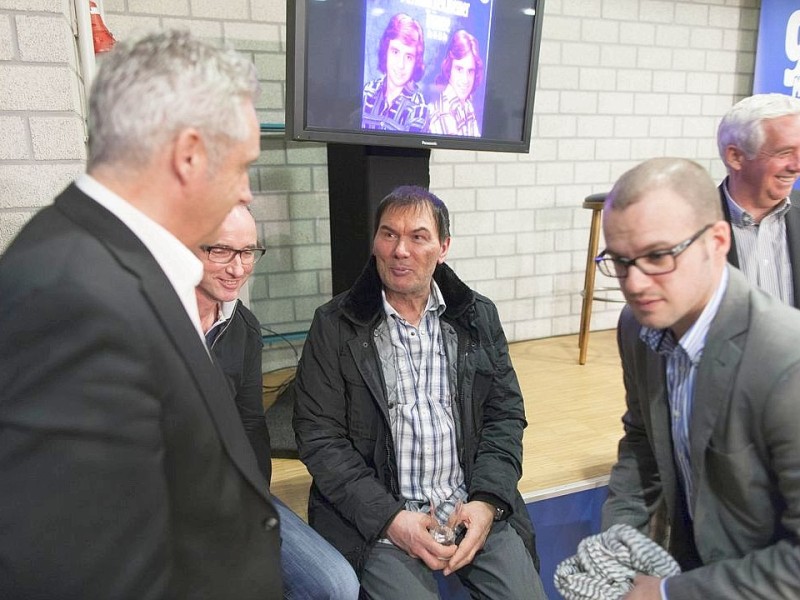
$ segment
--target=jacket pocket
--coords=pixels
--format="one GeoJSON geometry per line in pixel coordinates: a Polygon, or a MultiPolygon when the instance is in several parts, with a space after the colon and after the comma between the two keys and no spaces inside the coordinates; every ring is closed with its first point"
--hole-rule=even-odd
{"type": "MultiPolygon", "coordinates": [[[[706,474],[711,500],[719,504],[719,521],[721,526],[728,530],[728,536],[739,543],[746,540],[746,546],[752,548],[761,547],[774,536],[779,517],[773,500],[777,495],[777,490],[769,478],[766,467],[760,460],[754,445],[750,444],[744,448],[731,452],[721,452],[712,447],[708,448],[706,456],[706,474]]],[[[698,506],[703,500],[702,496],[698,496],[698,506]]]]}
{"type": "Polygon", "coordinates": [[[472,409],[475,431],[479,434],[483,424],[483,419],[484,405],[489,394],[492,388],[494,373],[493,365],[485,351],[480,347],[475,354],[475,367],[472,379],[471,392],[471,396],[472,409]]]}
{"type": "Polygon", "coordinates": [[[361,439],[374,441],[380,424],[380,416],[374,406],[372,397],[367,387],[361,382],[357,383],[346,380],[345,386],[347,422],[349,435],[352,441],[357,442],[361,439]]]}

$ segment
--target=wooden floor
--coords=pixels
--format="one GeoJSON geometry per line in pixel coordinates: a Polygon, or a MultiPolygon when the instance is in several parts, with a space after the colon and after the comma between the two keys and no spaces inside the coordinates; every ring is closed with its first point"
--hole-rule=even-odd
{"type": "MultiPolygon", "coordinates": [[[[624,394],[614,330],[591,333],[587,364],[579,366],[577,336],[573,335],[514,343],[510,345],[510,354],[522,388],[529,424],[524,437],[523,475],[519,487],[527,502],[603,483],[615,459],[617,443],[622,433],[621,418],[624,408],[624,394]]],[[[310,477],[300,460],[273,459],[272,492],[305,519],[310,477]]],[[[273,382],[288,375],[284,373],[273,374],[273,382]]]]}

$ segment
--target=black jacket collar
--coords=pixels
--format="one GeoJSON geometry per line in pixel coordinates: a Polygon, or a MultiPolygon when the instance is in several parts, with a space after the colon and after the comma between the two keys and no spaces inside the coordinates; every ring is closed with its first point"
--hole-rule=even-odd
{"type": "MultiPolygon", "coordinates": [[[[382,300],[381,296],[382,284],[377,271],[375,257],[372,256],[351,288],[341,296],[340,306],[345,315],[354,322],[364,325],[369,323],[379,315],[382,310],[382,300]]],[[[458,319],[475,300],[475,293],[457,277],[453,270],[445,264],[439,264],[435,269],[433,277],[440,289],[446,305],[444,316],[451,319],[458,319]]]]}

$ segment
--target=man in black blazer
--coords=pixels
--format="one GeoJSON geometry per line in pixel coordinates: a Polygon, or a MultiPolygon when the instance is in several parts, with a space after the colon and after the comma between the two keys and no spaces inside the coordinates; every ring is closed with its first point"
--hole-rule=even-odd
{"type": "Polygon", "coordinates": [[[120,45],[103,60],[92,91],[88,171],[29,222],[0,260],[0,577],[1,598],[281,598],[278,517],[222,374],[212,360],[203,340],[194,289],[202,274],[202,264],[189,249],[207,242],[233,206],[251,201],[247,168],[260,154],[259,126],[253,104],[258,87],[252,64],[244,58],[200,42],[185,33],[165,32],[120,45]]]}
{"type": "Polygon", "coordinates": [[[799,199],[789,200],[794,184],[800,174],[800,100],[783,94],[756,94],[735,104],[720,122],[717,138],[720,155],[727,168],[728,177],[718,186],[725,218],[731,225],[732,235],[728,261],[742,270],[749,281],[790,305],[800,308],[800,214],[799,199]]]}

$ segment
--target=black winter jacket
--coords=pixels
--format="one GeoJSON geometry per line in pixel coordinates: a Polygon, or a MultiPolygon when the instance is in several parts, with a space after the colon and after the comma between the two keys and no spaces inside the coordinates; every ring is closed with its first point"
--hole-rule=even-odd
{"type": "Polygon", "coordinates": [[[235,309],[230,318],[222,324],[222,329],[212,343],[211,351],[230,384],[235,403],[247,436],[254,451],[259,467],[267,482],[271,482],[271,469],[270,440],[263,407],[262,392],[262,352],[263,344],[259,321],[250,310],[245,307],[241,301],[237,301],[235,309]]]}
{"type": "MultiPolygon", "coordinates": [[[[310,524],[340,551],[359,572],[370,549],[405,503],[400,494],[383,374],[374,339],[384,321],[380,281],[373,257],[351,289],[317,309],[305,344],[295,381],[296,401],[293,422],[301,458],[313,477],[308,509],[310,524]]],[[[522,436],[526,424],[520,388],[508,354],[507,342],[494,303],[467,287],[447,265],[440,264],[434,274],[447,306],[441,317],[443,336],[458,339],[457,382],[454,413],[460,421],[459,454],[470,499],[489,497],[498,499],[510,509],[509,521],[522,538],[538,569],[532,525],[517,486],[521,476],[522,436]]]]}

